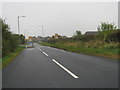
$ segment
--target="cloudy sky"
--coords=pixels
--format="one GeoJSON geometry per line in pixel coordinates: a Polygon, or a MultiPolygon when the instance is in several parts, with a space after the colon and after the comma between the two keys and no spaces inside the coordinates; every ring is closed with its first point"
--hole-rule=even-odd
{"type": "Polygon", "coordinates": [[[57,33],[61,35],[71,36],[76,32],[74,31],[79,30],[83,33],[84,33],[87,31],[95,31],[97,27],[100,23],[101,21],[105,22],[109,22],[113,23],[114,22],[118,27],[118,3],[116,2],[4,2],[2,8],[2,17],[7,18],[6,21],[10,26],[13,33],[18,33],[17,17],[20,16],[27,16],[23,18],[20,18],[20,29],[22,34],[29,35],[33,35],[37,36],[42,35],[42,31],[40,25],[43,25],[44,29],[44,32],[45,36],[50,36],[56,33],[57,33]]]}

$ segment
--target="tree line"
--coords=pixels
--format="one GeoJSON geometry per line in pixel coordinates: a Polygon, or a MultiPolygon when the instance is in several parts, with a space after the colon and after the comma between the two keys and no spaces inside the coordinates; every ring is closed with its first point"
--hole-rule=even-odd
{"type": "Polygon", "coordinates": [[[120,32],[119,28],[118,30],[114,23],[113,24],[111,23],[101,22],[101,23],[98,27],[98,29],[97,27],[98,33],[97,34],[93,34],[85,35],[86,34],[82,35],[81,31],[75,31],[77,32],[73,35],[72,39],[76,40],[87,41],[95,40],[99,40],[110,43],[111,42],[120,42],[120,36],[119,38],[120,32]]]}
{"type": "Polygon", "coordinates": [[[83,42],[96,41],[97,40],[98,41],[102,41],[107,43],[116,42],[120,42],[120,35],[119,37],[120,33],[120,29],[117,29],[117,28],[114,23],[102,22],[101,23],[98,27],[97,29],[97,33],[95,34],[82,34],[81,31],[77,30],[76,31],[72,37],[68,38],[62,38],[56,39],[52,38],[47,41],[47,42],[51,43],[55,43],[61,41],[79,41],[83,42]]]}
{"type": "Polygon", "coordinates": [[[9,53],[14,52],[19,45],[20,44],[24,44],[25,42],[25,36],[24,36],[21,34],[22,35],[14,34],[10,31],[10,26],[4,22],[6,21],[4,19],[3,21],[0,17],[0,22],[2,26],[2,56],[8,55],[9,53]]]}

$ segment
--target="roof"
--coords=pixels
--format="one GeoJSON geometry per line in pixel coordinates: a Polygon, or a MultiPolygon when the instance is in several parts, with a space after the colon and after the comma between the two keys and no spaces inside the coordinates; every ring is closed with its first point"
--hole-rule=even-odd
{"type": "Polygon", "coordinates": [[[89,35],[88,34],[90,35],[93,34],[91,35],[96,34],[99,32],[97,31],[89,31],[85,32],[85,35],[89,35]]]}

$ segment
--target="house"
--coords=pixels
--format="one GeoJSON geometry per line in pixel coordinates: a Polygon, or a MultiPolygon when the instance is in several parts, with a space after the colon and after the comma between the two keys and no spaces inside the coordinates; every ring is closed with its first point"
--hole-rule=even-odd
{"type": "Polygon", "coordinates": [[[61,37],[59,34],[56,34],[51,37],[57,39],[61,37]]]}
{"type": "Polygon", "coordinates": [[[28,39],[29,42],[33,41],[32,40],[32,36],[29,36],[28,39]]]}
{"type": "Polygon", "coordinates": [[[85,41],[95,40],[93,39],[95,39],[97,34],[98,34],[98,31],[88,31],[83,35],[82,39],[85,41]]]}
{"type": "Polygon", "coordinates": [[[29,42],[41,42],[43,39],[43,37],[39,36],[38,37],[34,36],[29,36],[27,40],[29,42]]]}
{"type": "Polygon", "coordinates": [[[87,31],[87,33],[86,31],[84,35],[94,35],[98,34],[98,31],[87,31]]]}

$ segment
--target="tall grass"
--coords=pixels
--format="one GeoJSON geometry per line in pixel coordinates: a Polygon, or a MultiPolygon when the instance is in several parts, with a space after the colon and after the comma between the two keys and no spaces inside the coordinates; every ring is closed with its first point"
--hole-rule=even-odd
{"type": "Polygon", "coordinates": [[[86,54],[100,56],[107,57],[111,58],[118,59],[118,55],[120,55],[120,51],[119,53],[120,49],[119,46],[120,44],[118,43],[113,42],[109,43],[108,43],[101,41],[91,41],[87,42],[75,41],[67,41],[65,42],[58,42],[53,44],[49,43],[41,43],[41,45],[49,46],[58,48],[73,52],[86,54]]]}
{"type": "Polygon", "coordinates": [[[16,48],[16,50],[15,51],[10,53],[2,58],[2,68],[3,68],[13,61],[16,57],[17,56],[18,56],[25,47],[23,46],[16,48]]]}

